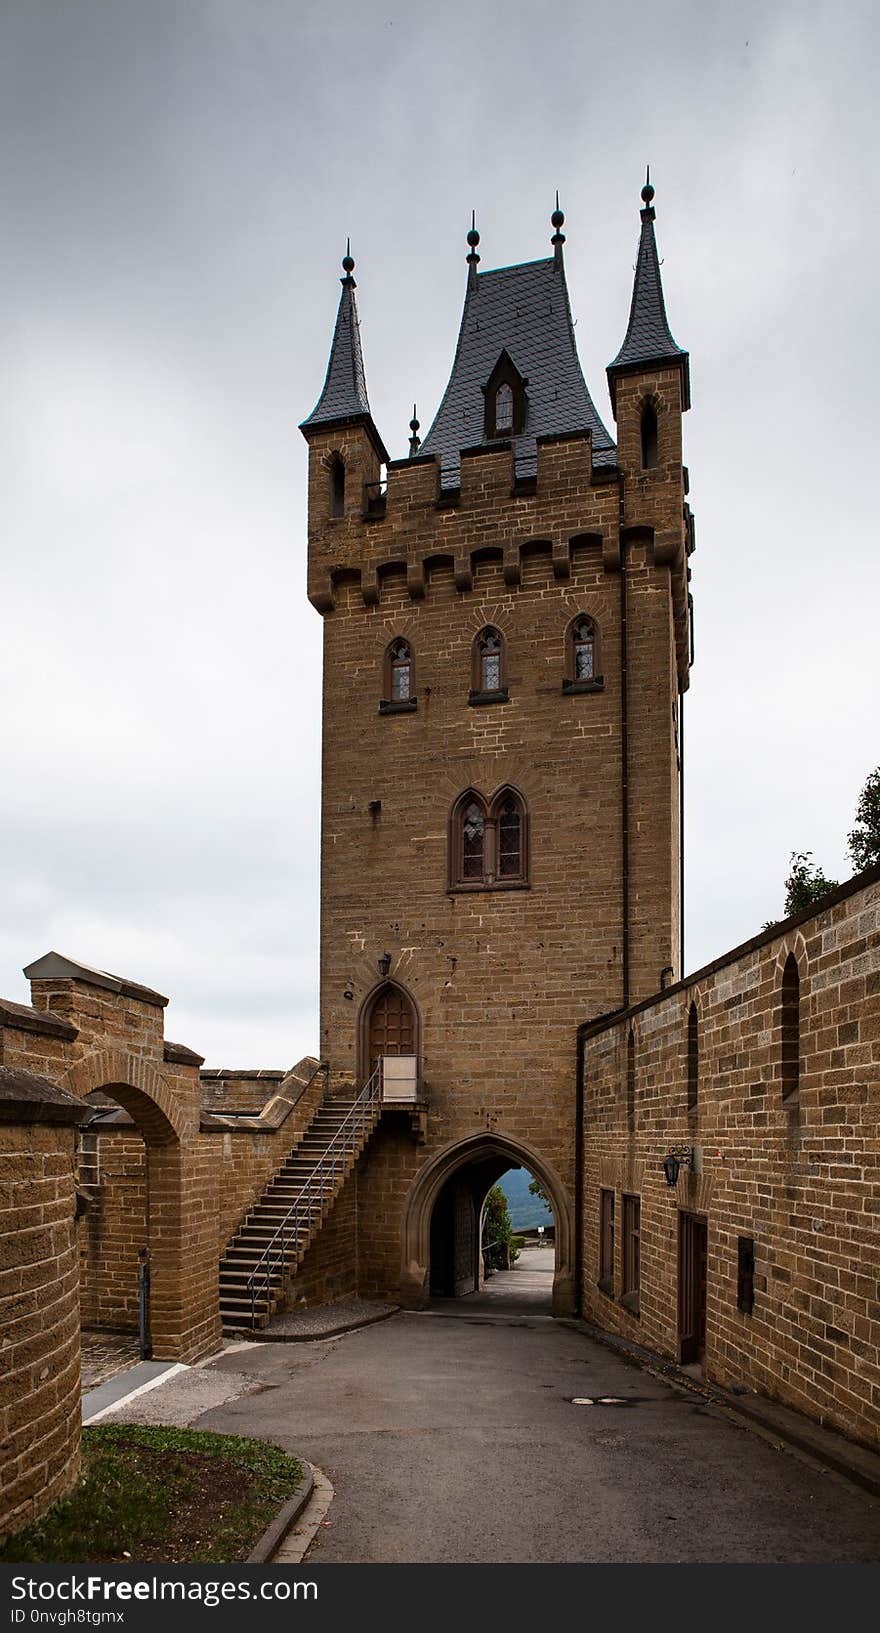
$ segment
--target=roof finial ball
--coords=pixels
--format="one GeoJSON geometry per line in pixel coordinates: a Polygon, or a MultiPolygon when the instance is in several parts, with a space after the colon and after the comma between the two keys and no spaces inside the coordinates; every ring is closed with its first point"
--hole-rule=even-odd
{"type": "Polygon", "coordinates": [[[355,284],[352,275],[355,266],[355,262],[351,255],[350,244],[350,237],[347,241],[346,253],[341,263],[345,274],[345,276],[341,281],[346,284],[355,284]]]}
{"type": "Polygon", "coordinates": [[[565,218],[559,204],[559,194],[557,189],[556,194],[556,205],[551,217],[551,224],[555,227],[551,242],[554,248],[554,255],[557,263],[561,263],[562,253],[562,247],[565,241],[565,236],[561,229],[564,223],[565,218]]]}
{"type": "Polygon", "coordinates": [[[650,181],[650,168],[648,164],[646,168],[646,181],[641,190],[641,198],[646,209],[642,212],[643,216],[650,211],[650,217],[653,221],[655,213],[652,208],[652,201],[655,195],[655,190],[650,181]]]}
{"type": "Polygon", "coordinates": [[[469,265],[469,284],[476,285],[476,268],[481,256],[477,253],[477,246],[480,241],[480,235],[475,225],[475,211],[472,211],[472,222],[471,227],[467,234],[467,242],[469,246],[469,252],[466,258],[469,265]]]}
{"type": "Polygon", "coordinates": [[[409,443],[409,454],[411,459],[417,455],[420,445],[420,440],[418,433],[421,424],[416,416],[416,405],[414,402],[413,409],[413,416],[410,422],[410,427],[411,435],[409,443]]]}

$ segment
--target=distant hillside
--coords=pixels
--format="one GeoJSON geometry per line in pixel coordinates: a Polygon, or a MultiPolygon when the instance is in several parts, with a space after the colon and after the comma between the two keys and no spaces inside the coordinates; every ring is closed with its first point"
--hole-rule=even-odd
{"type": "Polygon", "coordinates": [[[517,1231],[553,1222],[553,1215],[536,1196],[530,1195],[528,1188],[533,1176],[526,1171],[521,1169],[508,1171],[498,1183],[507,1197],[512,1226],[517,1231]]]}

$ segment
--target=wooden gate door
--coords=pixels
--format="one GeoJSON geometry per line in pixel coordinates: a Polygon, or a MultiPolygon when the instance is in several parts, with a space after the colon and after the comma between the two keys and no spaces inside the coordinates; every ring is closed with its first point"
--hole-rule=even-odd
{"type": "Polygon", "coordinates": [[[398,987],[388,986],[380,991],[374,1002],[370,1013],[368,1047],[369,1068],[371,1072],[380,1056],[415,1055],[415,1026],[412,1006],[405,994],[398,987]]]}
{"type": "Polygon", "coordinates": [[[694,1362],[702,1363],[705,1357],[707,1277],[707,1222],[704,1216],[681,1212],[679,1216],[679,1297],[678,1302],[680,1359],[683,1364],[694,1362]]]}

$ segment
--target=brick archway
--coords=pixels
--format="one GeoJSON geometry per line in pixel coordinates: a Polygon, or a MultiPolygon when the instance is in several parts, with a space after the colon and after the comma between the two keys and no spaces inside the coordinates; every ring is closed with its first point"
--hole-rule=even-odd
{"type": "Polygon", "coordinates": [[[573,1210],[567,1189],[553,1167],[532,1149],[496,1132],[486,1131],[447,1145],[424,1165],[411,1186],[404,1210],[401,1300],[413,1307],[422,1307],[428,1300],[431,1219],[435,1203],[446,1182],[460,1169],[491,1158],[505,1158],[509,1165],[523,1166],[537,1178],[550,1199],[555,1221],[556,1253],[552,1307],[554,1315],[572,1315],[575,1311],[573,1210]]]}
{"type": "Polygon", "coordinates": [[[158,1069],[150,1062],[117,1049],[96,1050],[69,1068],[61,1084],[81,1099],[98,1089],[118,1101],[132,1117],[145,1143],[148,1203],[147,1236],[151,1260],[151,1333],[154,1358],[192,1361],[216,1350],[220,1343],[218,1260],[216,1240],[216,1192],[204,1163],[199,1160],[197,1123],[158,1069]]]}

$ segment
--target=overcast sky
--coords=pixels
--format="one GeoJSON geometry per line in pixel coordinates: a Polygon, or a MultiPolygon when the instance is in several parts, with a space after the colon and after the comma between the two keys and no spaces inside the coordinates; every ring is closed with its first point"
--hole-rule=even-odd
{"type": "Polygon", "coordinates": [[[27,1002],[21,966],[51,948],[169,993],[167,1033],[221,1065],[285,1066],[317,1047],[320,620],[305,598],[307,448],[296,429],[320,391],[339,291],[339,260],[351,233],[372,412],[394,457],[404,454],[413,399],[427,428],[450,368],[465,284],[465,233],[476,208],[484,268],[548,254],[554,188],[566,212],[566,263],[582,364],[599,410],[613,432],[604,371],[626,331],[644,166],[650,159],[670,327],[691,354],[693,407],[684,424],[698,547],[693,563],[697,660],[687,704],[688,968],[695,968],[779,915],[790,850],[811,849],[831,875],[848,877],[845,843],[861,783],[880,758],[878,703],[876,68],[880,30],[875,4],[499,3],[252,0],[3,0],[0,57],[3,575],[0,995],[27,1002]]]}

